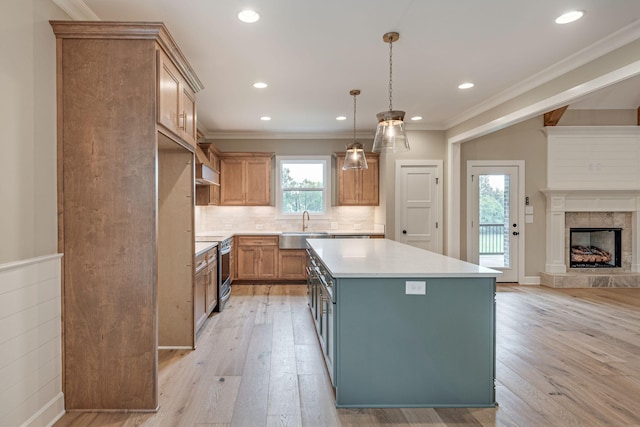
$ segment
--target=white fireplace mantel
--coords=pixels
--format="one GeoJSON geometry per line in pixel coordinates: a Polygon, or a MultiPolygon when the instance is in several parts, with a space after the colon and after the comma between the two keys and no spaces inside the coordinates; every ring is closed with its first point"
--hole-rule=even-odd
{"type": "Polygon", "coordinates": [[[632,212],[632,252],[631,271],[640,273],[640,253],[637,234],[640,229],[640,168],[640,126],[558,126],[544,128],[547,138],[547,188],[540,190],[546,195],[546,252],[545,273],[565,273],[567,269],[565,245],[565,212],[632,212]]]}
{"type": "Polygon", "coordinates": [[[640,189],[591,190],[575,189],[556,189],[546,188],[541,190],[545,195],[547,200],[546,207],[546,252],[545,273],[566,273],[567,267],[565,240],[565,212],[630,212],[632,216],[632,255],[631,272],[640,272],[640,251],[638,245],[638,230],[640,230],[640,189]]]}

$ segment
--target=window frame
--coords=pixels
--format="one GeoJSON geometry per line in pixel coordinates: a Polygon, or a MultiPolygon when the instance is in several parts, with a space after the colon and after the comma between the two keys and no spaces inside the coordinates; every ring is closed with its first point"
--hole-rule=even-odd
{"type": "Polygon", "coordinates": [[[283,192],[281,178],[281,173],[283,164],[292,163],[309,163],[311,164],[322,163],[324,167],[323,180],[323,213],[311,213],[314,218],[318,218],[327,219],[331,218],[331,168],[332,170],[331,156],[325,155],[287,155],[285,156],[276,156],[276,196],[275,198],[277,217],[281,219],[287,219],[298,218],[303,212],[291,213],[285,213],[282,211],[283,207],[283,192]]]}

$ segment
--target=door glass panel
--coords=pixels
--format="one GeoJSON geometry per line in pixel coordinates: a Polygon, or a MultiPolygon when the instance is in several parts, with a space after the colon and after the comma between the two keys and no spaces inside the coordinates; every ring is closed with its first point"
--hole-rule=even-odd
{"type": "Polygon", "coordinates": [[[505,174],[493,174],[491,175],[479,175],[479,264],[484,267],[507,268],[511,267],[510,252],[510,208],[509,204],[510,196],[509,192],[510,176],[505,174]]]}

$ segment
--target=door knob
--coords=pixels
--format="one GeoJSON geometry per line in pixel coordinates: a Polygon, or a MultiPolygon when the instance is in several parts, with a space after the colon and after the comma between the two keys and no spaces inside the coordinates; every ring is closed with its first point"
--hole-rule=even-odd
{"type": "Polygon", "coordinates": [[[519,232],[515,231],[512,233],[514,236],[518,236],[519,234],[519,232]]]}
{"type": "Polygon", "coordinates": [[[407,234],[407,230],[402,230],[403,235],[404,234],[407,234]]]}

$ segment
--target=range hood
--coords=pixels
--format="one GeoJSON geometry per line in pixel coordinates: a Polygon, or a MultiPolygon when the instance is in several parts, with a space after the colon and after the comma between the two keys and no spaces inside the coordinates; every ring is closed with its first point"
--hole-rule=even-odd
{"type": "Polygon", "coordinates": [[[203,185],[207,186],[214,185],[220,185],[220,179],[219,172],[211,167],[210,161],[204,152],[200,147],[196,146],[195,149],[196,164],[195,173],[195,181],[197,185],[203,185]]]}

